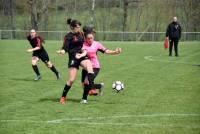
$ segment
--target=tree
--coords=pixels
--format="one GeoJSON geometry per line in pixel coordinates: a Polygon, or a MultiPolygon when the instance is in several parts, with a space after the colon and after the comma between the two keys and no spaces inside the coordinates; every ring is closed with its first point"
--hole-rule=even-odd
{"type": "Polygon", "coordinates": [[[10,27],[12,31],[13,29],[12,34],[12,38],[15,38],[15,30],[14,32],[15,28],[15,16],[14,12],[15,8],[15,0],[3,0],[3,12],[6,17],[7,15],[7,22],[5,23],[9,24],[7,26],[9,29],[10,27]]]}
{"type": "Polygon", "coordinates": [[[29,3],[31,7],[31,12],[30,10],[31,14],[31,28],[36,29],[34,30],[38,30],[38,20],[37,7],[37,2],[36,4],[37,0],[29,0],[29,3]]]}
{"type": "Polygon", "coordinates": [[[193,31],[197,32],[200,28],[199,23],[200,25],[200,4],[199,0],[181,0],[183,1],[179,1],[180,7],[182,18],[183,24],[185,28],[185,31],[193,31]]]}

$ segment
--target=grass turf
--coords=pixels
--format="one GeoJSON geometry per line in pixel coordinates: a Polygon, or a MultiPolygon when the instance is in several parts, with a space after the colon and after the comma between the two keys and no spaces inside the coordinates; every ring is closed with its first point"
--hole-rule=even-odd
{"type": "Polygon", "coordinates": [[[5,134],[63,134],[61,133],[74,134],[84,133],[93,134],[119,134],[148,133],[167,134],[171,133],[178,134],[196,134],[200,133],[200,68],[200,47],[199,42],[181,42],[179,46],[180,52],[180,57],[168,57],[168,51],[163,49],[163,42],[101,42],[108,48],[114,49],[117,46],[122,48],[123,52],[119,55],[114,56],[99,54],[102,68],[96,82],[105,82],[104,96],[89,97],[89,103],[86,105],[79,103],[82,95],[82,90],[80,82],[80,70],[77,79],[68,95],[68,100],[66,105],[60,105],[58,102],[67,78],[67,56],[59,56],[54,52],[61,47],[62,41],[46,41],[45,47],[49,54],[51,60],[55,65],[61,74],[61,80],[57,81],[53,73],[41,62],[39,62],[39,68],[43,78],[37,82],[33,81],[34,77],[30,62],[32,55],[25,52],[30,46],[27,41],[21,40],[0,40],[0,133],[5,134]],[[117,94],[111,88],[112,82],[118,80],[124,82],[125,90],[117,94]]]}

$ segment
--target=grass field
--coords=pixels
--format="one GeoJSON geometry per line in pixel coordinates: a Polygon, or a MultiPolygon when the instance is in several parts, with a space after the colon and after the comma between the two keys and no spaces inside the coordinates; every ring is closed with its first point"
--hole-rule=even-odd
{"type": "Polygon", "coordinates": [[[0,40],[0,133],[3,134],[150,134],[200,134],[200,65],[200,42],[181,42],[179,46],[180,50],[180,57],[168,57],[168,51],[163,49],[163,42],[102,42],[105,46],[112,49],[116,47],[122,47],[123,53],[117,56],[112,56],[99,54],[102,67],[101,71],[95,82],[105,82],[104,96],[89,97],[89,103],[86,105],[79,103],[82,95],[82,90],[80,82],[80,71],[77,79],[68,95],[68,101],[66,105],[60,105],[58,102],[64,86],[67,76],[67,56],[59,56],[54,52],[61,47],[62,41],[46,41],[45,47],[49,54],[51,60],[59,70],[62,76],[61,80],[57,81],[53,73],[49,70],[40,61],[39,66],[42,77],[41,81],[35,82],[33,80],[35,76],[32,70],[30,62],[31,58],[31,54],[26,53],[26,49],[30,47],[27,41],[19,40],[8,41],[4,40],[0,40]],[[118,94],[113,92],[111,88],[112,82],[118,80],[123,82],[125,86],[124,91],[118,94]]]}

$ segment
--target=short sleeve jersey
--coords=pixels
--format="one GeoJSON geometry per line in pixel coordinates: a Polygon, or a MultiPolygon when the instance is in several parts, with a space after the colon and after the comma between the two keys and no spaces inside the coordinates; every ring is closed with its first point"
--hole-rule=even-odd
{"type": "Polygon", "coordinates": [[[82,33],[81,32],[77,33],[75,33],[69,32],[64,38],[63,46],[62,49],[63,49],[67,52],[68,52],[70,58],[75,57],[76,53],[80,53],[81,52],[84,40],[84,37],[82,33]]]}
{"type": "Polygon", "coordinates": [[[44,49],[43,45],[42,47],[41,39],[37,36],[33,38],[32,39],[30,35],[26,37],[28,38],[27,39],[30,43],[32,47],[32,48],[39,47],[40,49],[35,51],[33,51],[37,53],[43,51],[44,49]]]}
{"type": "Polygon", "coordinates": [[[87,51],[87,55],[90,60],[92,64],[93,68],[100,68],[100,64],[98,60],[97,53],[99,51],[103,53],[107,50],[106,49],[100,42],[95,41],[94,40],[92,44],[88,44],[87,42],[84,42],[83,47],[83,49],[87,51]]]}

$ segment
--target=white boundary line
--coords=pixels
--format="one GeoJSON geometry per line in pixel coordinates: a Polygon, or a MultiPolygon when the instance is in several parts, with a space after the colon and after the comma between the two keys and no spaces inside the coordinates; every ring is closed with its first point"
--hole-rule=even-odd
{"type": "MultiPolygon", "coordinates": [[[[184,64],[191,65],[199,65],[200,63],[193,63],[185,62],[175,61],[165,60],[157,59],[153,58],[153,56],[145,56],[144,59],[150,61],[156,61],[161,62],[174,63],[184,64]]],[[[156,56],[154,56],[154,57],[155,57],[156,56]]]]}
{"type": "MultiPolygon", "coordinates": [[[[51,123],[55,124],[60,123],[66,122],[64,123],[79,124],[88,124],[105,125],[123,125],[132,125],[134,124],[132,123],[110,123],[102,122],[104,123],[92,122],[87,122],[90,120],[101,120],[110,119],[127,118],[148,118],[165,117],[200,117],[200,114],[195,114],[191,113],[187,114],[174,114],[167,113],[165,114],[153,114],[129,115],[125,115],[107,116],[96,117],[76,118],[67,118],[52,120],[43,121],[35,120],[37,121],[31,120],[0,120],[0,122],[4,123],[9,122],[19,122],[36,123],[51,123]]],[[[142,126],[142,124],[138,124],[138,126],[142,126]]],[[[134,125],[135,127],[136,125],[136,124],[134,125]]],[[[155,126],[155,125],[156,124],[152,125],[155,126]]],[[[200,127],[200,125],[197,126],[200,127]]],[[[148,123],[147,126],[149,125],[148,123]]],[[[161,126],[163,126],[162,124],[161,126]]]]}

